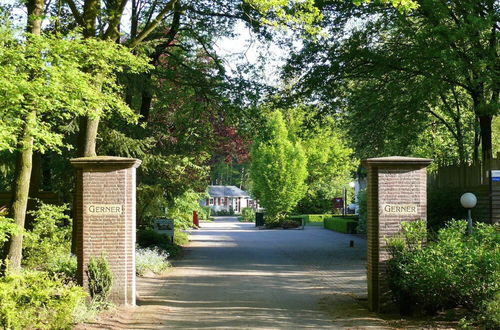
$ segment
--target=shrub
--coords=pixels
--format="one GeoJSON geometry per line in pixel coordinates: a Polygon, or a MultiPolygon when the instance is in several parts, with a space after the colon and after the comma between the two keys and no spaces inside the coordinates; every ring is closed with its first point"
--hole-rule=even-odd
{"type": "Polygon", "coordinates": [[[233,208],[228,209],[230,210],[221,210],[214,212],[216,216],[233,216],[235,213],[233,209],[233,208]]]}
{"type": "Polygon", "coordinates": [[[6,242],[9,236],[9,235],[16,234],[20,232],[19,227],[14,223],[13,219],[5,217],[4,215],[0,213],[0,248],[2,248],[4,242],[6,242]]]}
{"type": "Polygon", "coordinates": [[[77,306],[82,303],[83,299],[86,295],[82,288],[74,285],[64,285],[61,280],[57,279],[45,272],[35,271],[27,271],[19,275],[9,274],[0,278],[0,325],[5,329],[68,329],[73,322],[73,314],[77,306]]]}
{"type": "Polygon", "coordinates": [[[179,250],[180,253],[181,249],[181,246],[187,245],[189,242],[189,234],[181,230],[175,230],[174,233],[174,247],[179,250]]]}
{"type": "Polygon", "coordinates": [[[316,213],[318,214],[330,212],[332,209],[332,201],[331,197],[326,195],[323,191],[318,191],[312,194],[308,192],[297,204],[294,209],[294,213],[303,214],[312,213],[316,213]]]}
{"type": "Polygon", "coordinates": [[[211,208],[208,206],[202,206],[199,212],[199,219],[205,220],[209,220],[211,215],[211,208]]]}
{"type": "Polygon", "coordinates": [[[205,197],[205,193],[197,193],[192,190],[188,190],[181,195],[173,198],[173,201],[169,203],[168,210],[168,217],[175,220],[174,221],[175,228],[180,229],[188,229],[192,227],[192,221],[193,211],[200,211],[200,206],[199,201],[205,197]]]}
{"type": "Polygon", "coordinates": [[[324,228],[343,233],[353,234],[356,233],[357,222],[355,217],[329,217],[324,219],[324,228]]]}
{"type": "Polygon", "coordinates": [[[150,271],[156,274],[160,274],[170,266],[169,261],[168,263],[167,259],[169,255],[165,252],[156,247],[152,248],[136,248],[136,271],[137,275],[141,276],[150,271]]]}
{"type": "Polygon", "coordinates": [[[148,248],[157,247],[165,251],[169,256],[174,257],[178,255],[181,250],[180,246],[188,243],[188,235],[180,230],[174,229],[174,243],[171,242],[169,238],[165,235],[158,233],[151,229],[147,229],[143,230],[137,230],[137,243],[139,247],[144,248],[148,248]]]}
{"type": "MultiPolygon", "coordinates": [[[[306,215],[306,221],[307,223],[312,222],[323,222],[325,215],[319,214],[308,214],[310,215],[306,215]]],[[[330,216],[328,215],[327,215],[325,216],[330,216]]]]}
{"type": "Polygon", "coordinates": [[[54,260],[54,261],[47,269],[48,272],[61,278],[66,283],[72,282],[76,282],[77,260],[76,256],[70,254],[60,255],[60,258],[54,260]]]}
{"type": "Polygon", "coordinates": [[[296,219],[286,219],[281,223],[281,227],[284,229],[288,229],[297,228],[301,225],[301,222],[296,219]]]}
{"type": "Polygon", "coordinates": [[[87,271],[89,290],[92,300],[99,302],[106,302],[110,293],[112,285],[112,274],[107,259],[103,256],[101,256],[96,258],[91,256],[87,267],[87,271]]]}
{"type": "Polygon", "coordinates": [[[452,221],[437,233],[436,241],[428,242],[424,247],[425,233],[425,223],[421,222],[404,223],[402,233],[394,238],[388,240],[389,250],[392,256],[387,266],[388,283],[395,300],[402,307],[402,311],[409,312],[413,309],[418,308],[428,312],[434,312],[441,309],[454,307],[460,305],[468,309],[476,320],[484,323],[495,322],[487,311],[495,305],[496,295],[500,287],[500,242],[499,227],[478,223],[470,236],[465,234],[467,225],[466,221],[452,221]]]}
{"type": "Polygon", "coordinates": [[[242,212],[241,220],[247,222],[254,222],[255,220],[255,212],[252,208],[246,207],[248,208],[243,208],[241,214],[242,212]]]}
{"type": "Polygon", "coordinates": [[[31,229],[25,232],[23,243],[23,266],[35,270],[47,271],[52,274],[57,273],[61,274],[69,280],[74,279],[76,274],[76,267],[72,267],[76,262],[71,256],[72,223],[70,217],[65,214],[68,210],[68,205],[59,205],[45,204],[40,202],[36,211],[29,212],[34,217],[31,229]]]}

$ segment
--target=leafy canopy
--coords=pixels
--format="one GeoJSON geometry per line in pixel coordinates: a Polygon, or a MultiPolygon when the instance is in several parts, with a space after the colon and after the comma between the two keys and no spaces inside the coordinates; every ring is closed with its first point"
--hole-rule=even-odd
{"type": "Polygon", "coordinates": [[[29,120],[30,133],[34,138],[35,149],[44,152],[48,150],[56,150],[65,145],[62,133],[59,126],[68,122],[76,116],[87,115],[94,116],[114,112],[133,122],[137,118],[121,98],[121,89],[116,80],[116,73],[126,70],[138,72],[148,69],[147,61],[142,57],[133,55],[125,48],[115,43],[93,39],[82,39],[76,36],[64,37],[56,35],[41,36],[26,34],[21,37],[16,37],[14,31],[5,26],[0,29],[0,107],[3,111],[0,115],[0,151],[5,150],[12,151],[16,148],[25,120],[29,120]],[[35,109],[37,116],[28,116],[35,109]]]}

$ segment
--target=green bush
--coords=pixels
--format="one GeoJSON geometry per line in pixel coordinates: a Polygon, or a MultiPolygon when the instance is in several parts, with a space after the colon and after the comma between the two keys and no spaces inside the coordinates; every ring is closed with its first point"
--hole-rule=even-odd
{"type": "Polygon", "coordinates": [[[23,266],[35,270],[39,270],[62,274],[69,280],[74,279],[76,274],[75,259],[70,255],[72,234],[72,223],[70,218],[64,213],[68,211],[68,205],[56,205],[39,203],[37,210],[29,213],[34,217],[31,229],[25,232],[23,243],[23,266]]]}
{"type": "Polygon", "coordinates": [[[188,238],[187,234],[180,230],[174,229],[174,243],[172,243],[166,235],[160,234],[155,231],[151,229],[147,229],[143,230],[137,230],[137,245],[142,248],[148,248],[157,247],[165,251],[169,256],[174,257],[178,255],[181,251],[181,245],[184,245],[188,243],[188,238]]]}
{"type": "Polygon", "coordinates": [[[332,208],[332,197],[325,195],[323,191],[318,191],[313,194],[308,193],[298,202],[294,209],[294,213],[300,214],[304,214],[313,213],[320,214],[324,213],[331,212],[332,208]]]}
{"type": "Polygon", "coordinates": [[[323,220],[328,217],[332,217],[332,214],[303,214],[299,215],[295,215],[290,217],[290,218],[299,219],[297,218],[304,219],[304,224],[311,223],[323,223],[323,220]]]}
{"type": "Polygon", "coordinates": [[[198,214],[199,214],[199,219],[204,220],[209,220],[211,215],[212,210],[211,209],[209,206],[202,206],[198,214]]]}
{"type": "Polygon", "coordinates": [[[356,229],[357,225],[356,217],[341,217],[335,216],[333,217],[328,217],[324,219],[324,228],[343,233],[353,234],[356,233],[356,229]]]}
{"type": "Polygon", "coordinates": [[[323,222],[323,219],[326,217],[324,216],[329,216],[331,215],[314,214],[308,214],[310,215],[306,215],[306,223],[315,222],[323,222]]]}
{"type": "MultiPolygon", "coordinates": [[[[179,250],[180,251],[181,250],[181,246],[187,245],[189,242],[189,234],[181,230],[175,230],[174,233],[174,248],[179,250]]],[[[169,255],[172,255],[168,250],[166,251],[169,252],[169,255]]]]}
{"type": "Polygon", "coordinates": [[[243,208],[241,214],[241,221],[250,222],[254,222],[255,220],[255,212],[252,208],[246,207],[248,208],[243,208]]]}
{"type": "Polygon", "coordinates": [[[90,257],[89,262],[87,267],[87,271],[89,290],[90,295],[93,300],[99,302],[106,302],[110,293],[112,285],[113,280],[111,271],[107,259],[103,256],[98,257],[90,257]]]}
{"type": "Polygon", "coordinates": [[[359,219],[358,224],[356,229],[357,233],[364,234],[368,233],[367,232],[367,228],[368,206],[368,202],[367,191],[363,190],[359,192],[358,196],[359,210],[358,208],[359,219]]]}
{"type": "Polygon", "coordinates": [[[281,223],[281,227],[284,229],[290,229],[297,228],[301,226],[301,221],[298,219],[292,219],[290,218],[285,220],[281,223]]]}
{"type": "Polygon", "coordinates": [[[4,242],[6,242],[9,236],[9,235],[16,234],[20,232],[19,227],[14,223],[13,219],[5,217],[4,214],[0,214],[0,250],[3,246],[4,242]]]}
{"type": "Polygon", "coordinates": [[[214,215],[219,216],[233,216],[235,213],[233,209],[231,208],[228,210],[221,210],[214,212],[214,215]]]}
{"type": "Polygon", "coordinates": [[[484,324],[495,322],[495,315],[488,312],[496,303],[496,295],[500,288],[500,242],[499,227],[480,223],[476,225],[472,235],[466,235],[466,221],[451,221],[442,229],[438,232],[435,240],[424,244],[426,231],[424,222],[403,223],[403,229],[400,235],[388,240],[388,245],[391,256],[387,266],[388,282],[394,298],[404,312],[410,312],[416,309],[432,313],[442,309],[463,306],[471,312],[475,320],[484,324]]]}
{"type": "Polygon", "coordinates": [[[27,271],[19,275],[9,274],[0,278],[0,326],[6,329],[65,329],[69,328],[73,322],[73,314],[78,306],[83,303],[83,300],[86,294],[81,287],[72,285],[64,285],[61,280],[54,277],[45,272],[35,271],[27,271]]]}
{"type": "Polygon", "coordinates": [[[160,274],[170,266],[169,262],[167,261],[169,254],[156,247],[150,248],[139,248],[139,246],[136,250],[136,271],[137,275],[141,276],[149,271],[155,274],[160,274]]]}

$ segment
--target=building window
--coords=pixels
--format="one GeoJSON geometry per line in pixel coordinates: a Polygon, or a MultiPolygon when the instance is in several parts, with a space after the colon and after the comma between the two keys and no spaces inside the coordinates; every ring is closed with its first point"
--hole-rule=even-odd
{"type": "Polygon", "coordinates": [[[213,205],[214,203],[214,199],[212,198],[210,198],[210,201],[209,205],[213,205]]]}

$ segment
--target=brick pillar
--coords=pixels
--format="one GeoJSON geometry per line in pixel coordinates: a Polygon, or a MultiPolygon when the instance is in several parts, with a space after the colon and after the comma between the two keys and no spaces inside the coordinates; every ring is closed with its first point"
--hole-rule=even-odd
{"type": "Polygon", "coordinates": [[[368,185],[367,190],[368,200],[367,235],[368,293],[369,310],[379,312],[385,304],[390,301],[389,294],[385,280],[385,264],[389,257],[386,245],[386,239],[401,230],[401,221],[426,220],[427,212],[427,178],[426,167],[433,161],[429,159],[403,157],[385,157],[367,159],[362,162],[368,170],[368,185]]]}
{"type": "Polygon", "coordinates": [[[76,180],[75,203],[76,251],[78,263],[77,272],[78,282],[88,291],[87,265],[91,256],[98,257],[102,255],[107,258],[113,275],[113,282],[110,298],[116,305],[126,304],[135,305],[135,242],[136,220],[136,169],[140,164],[141,160],[117,157],[100,156],[71,159],[71,163],[77,170],[76,180]]]}

